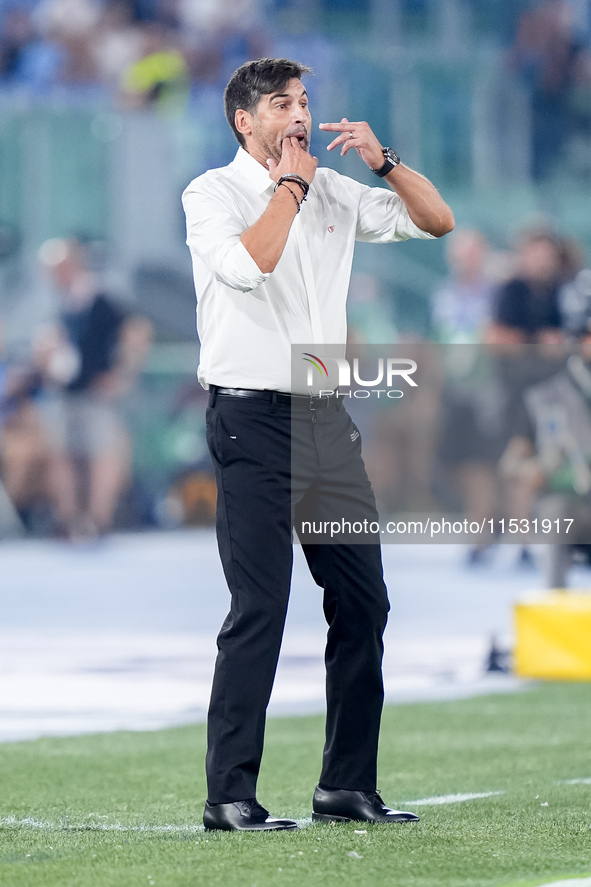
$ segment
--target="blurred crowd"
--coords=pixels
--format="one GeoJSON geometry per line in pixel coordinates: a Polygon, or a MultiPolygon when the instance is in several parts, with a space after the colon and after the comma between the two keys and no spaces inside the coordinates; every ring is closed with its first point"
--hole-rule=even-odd
{"type": "MultiPolygon", "coordinates": [[[[472,364],[461,382],[450,385],[444,404],[442,460],[458,473],[466,513],[480,522],[501,515],[525,522],[533,518],[559,520],[568,515],[577,518],[570,545],[558,543],[547,548],[546,579],[551,588],[565,585],[568,567],[577,545],[586,554],[591,536],[591,416],[591,382],[586,345],[591,339],[591,270],[585,266],[585,255],[576,241],[539,226],[521,232],[514,255],[496,260],[482,235],[476,231],[459,231],[448,243],[448,259],[452,274],[447,285],[435,294],[434,313],[442,341],[453,341],[454,333],[465,340],[490,345],[488,373],[477,375],[472,364]]],[[[477,563],[489,545],[474,546],[471,557],[477,563]]]]}
{"type": "Polygon", "coordinates": [[[443,286],[433,294],[432,332],[435,340],[448,343],[529,344],[567,341],[576,331],[581,309],[580,299],[584,299],[587,274],[584,251],[575,239],[560,235],[543,223],[526,228],[517,234],[514,250],[493,250],[482,232],[470,229],[458,230],[446,240],[446,253],[449,275],[443,286]]]}
{"type": "MultiPolygon", "coordinates": [[[[355,4],[330,0],[279,2],[275,0],[4,0],[0,7],[0,84],[42,92],[60,84],[83,86],[100,85],[114,95],[120,109],[133,109],[155,105],[162,108],[183,106],[192,82],[223,83],[237,63],[273,52],[273,24],[281,7],[289,7],[297,17],[319,23],[325,10],[355,12],[355,4]]],[[[508,18],[516,21],[508,56],[508,70],[525,84],[531,97],[532,127],[532,172],[535,179],[542,179],[552,170],[566,144],[583,155],[591,130],[591,5],[589,0],[534,0],[518,3],[519,15],[513,10],[508,18]]],[[[508,13],[499,11],[498,42],[506,40],[505,23],[508,13]]],[[[409,15],[416,11],[411,1],[402,2],[409,15]]],[[[466,4],[465,14],[469,16],[472,3],[466,4]]],[[[360,6],[367,11],[371,3],[360,6]]]]}
{"type": "MultiPolygon", "coordinates": [[[[591,273],[580,245],[544,224],[533,224],[516,235],[513,249],[494,249],[479,229],[458,229],[445,239],[448,276],[432,294],[430,337],[398,336],[400,355],[415,359],[422,370],[422,385],[397,409],[378,408],[369,423],[365,403],[364,450],[383,514],[451,513],[485,528],[470,545],[468,555],[470,564],[486,564],[497,541],[523,541],[516,554],[523,564],[533,563],[531,542],[554,542],[544,550],[546,582],[553,588],[565,585],[569,567],[575,557],[589,557],[591,537],[591,353],[586,347],[591,340],[591,273]],[[536,517],[554,528],[567,517],[577,519],[567,543],[556,535],[499,535],[500,520],[515,520],[522,529],[536,517]]],[[[353,305],[351,339],[354,348],[372,343],[371,317],[395,331],[394,316],[383,317],[383,296],[353,305]],[[362,323],[356,319],[364,304],[362,323]]]]}
{"type": "Polygon", "coordinates": [[[192,80],[215,82],[226,73],[227,63],[237,55],[242,59],[263,56],[268,46],[261,0],[5,0],[0,7],[0,81],[6,85],[23,86],[41,92],[59,84],[84,86],[101,84],[114,93],[121,108],[139,108],[153,105],[170,106],[182,104],[192,80]]]}

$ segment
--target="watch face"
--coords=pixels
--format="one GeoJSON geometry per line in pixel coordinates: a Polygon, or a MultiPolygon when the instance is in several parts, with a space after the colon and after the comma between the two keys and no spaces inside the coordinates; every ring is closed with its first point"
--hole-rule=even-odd
{"type": "Polygon", "coordinates": [[[391,147],[385,147],[381,149],[384,157],[384,163],[380,169],[373,169],[373,172],[381,178],[385,176],[401,162],[397,153],[391,147]]]}

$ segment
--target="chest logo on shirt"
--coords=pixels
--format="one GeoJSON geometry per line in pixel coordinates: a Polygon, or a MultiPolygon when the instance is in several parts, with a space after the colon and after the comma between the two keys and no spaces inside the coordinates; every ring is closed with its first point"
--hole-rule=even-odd
{"type": "Polygon", "coordinates": [[[333,233],[334,231],[334,225],[330,225],[327,230],[328,230],[329,233],[333,233]]]}
{"type": "Polygon", "coordinates": [[[350,434],[350,437],[353,442],[359,438],[360,434],[358,430],[356,429],[355,431],[350,434]]]}

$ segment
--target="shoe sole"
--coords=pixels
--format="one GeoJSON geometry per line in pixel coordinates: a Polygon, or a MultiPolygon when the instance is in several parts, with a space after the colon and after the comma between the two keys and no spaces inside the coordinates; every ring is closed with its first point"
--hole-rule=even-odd
{"type": "Polygon", "coordinates": [[[299,830],[299,826],[295,824],[292,826],[276,826],[245,828],[225,828],[214,826],[215,827],[204,826],[204,832],[225,831],[250,832],[273,831],[288,830],[290,831],[299,830]]]}
{"type": "Polygon", "coordinates": [[[352,822],[351,818],[330,814],[324,814],[313,812],[312,815],[312,820],[317,822],[332,823],[343,823],[352,822]]]}
{"type": "Polygon", "coordinates": [[[391,824],[393,823],[404,824],[421,821],[417,818],[412,820],[406,819],[397,819],[393,817],[381,820],[354,820],[348,817],[339,816],[331,814],[321,814],[313,812],[312,815],[312,820],[316,822],[331,823],[347,823],[353,821],[366,824],[378,824],[382,823],[391,824]]]}

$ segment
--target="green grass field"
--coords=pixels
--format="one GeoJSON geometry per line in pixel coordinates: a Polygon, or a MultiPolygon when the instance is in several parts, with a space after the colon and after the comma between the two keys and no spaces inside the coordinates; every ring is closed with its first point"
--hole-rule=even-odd
{"type": "MultiPolygon", "coordinates": [[[[396,885],[400,887],[497,887],[542,884],[568,877],[591,876],[591,684],[546,685],[524,693],[451,702],[390,706],[384,712],[379,781],[386,803],[395,804],[461,793],[500,793],[463,802],[408,805],[422,816],[420,824],[403,826],[321,825],[303,823],[300,832],[256,834],[206,833],[200,827],[205,791],[203,775],[204,727],[200,726],[149,733],[123,733],[0,745],[0,884],[9,887],[122,887],[220,885],[251,887],[335,887],[343,885],[396,885]]],[[[258,798],[276,814],[309,819],[311,795],[317,778],[323,739],[322,717],[270,720],[258,798]]]]}

